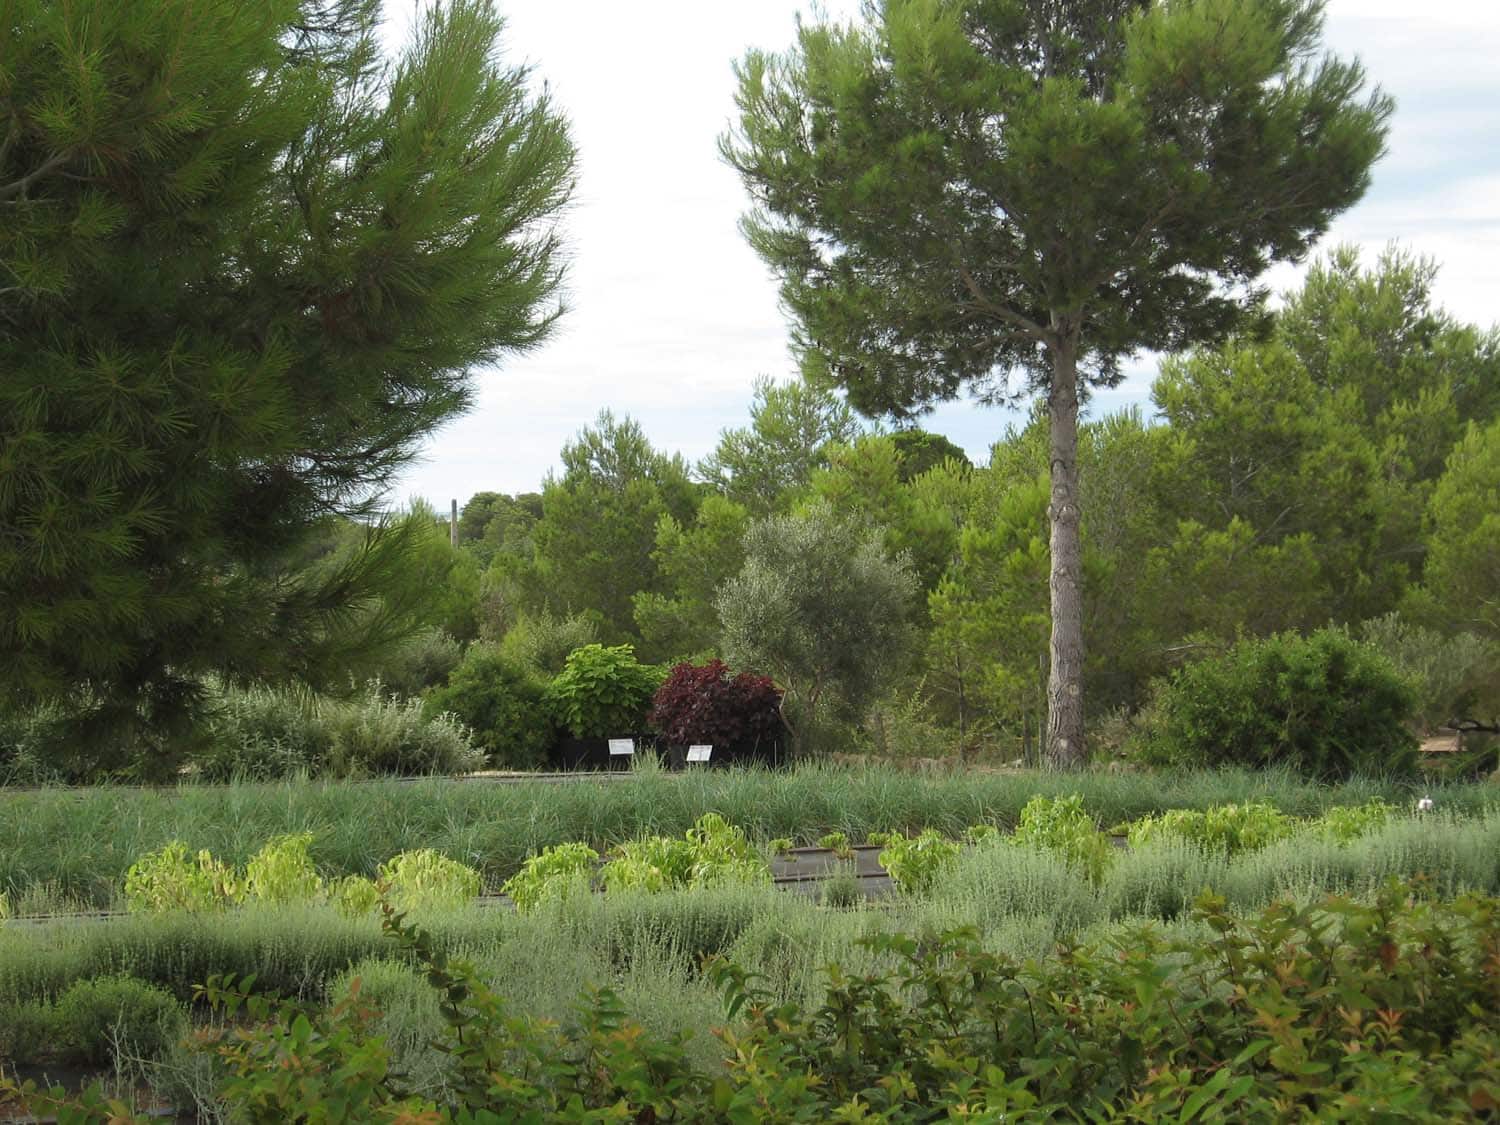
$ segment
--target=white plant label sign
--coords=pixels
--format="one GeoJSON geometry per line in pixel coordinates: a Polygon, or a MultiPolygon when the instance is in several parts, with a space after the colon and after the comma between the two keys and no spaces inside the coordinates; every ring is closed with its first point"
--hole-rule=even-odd
{"type": "Polygon", "coordinates": [[[609,752],[610,756],[626,756],[633,755],[635,751],[634,739],[610,739],[608,743],[609,752]]]}
{"type": "Polygon", "coordinates": [[[710,745],[692,745],[688,747],[686,761],[691,763],[696,762],[709,762],[713,747],[710,745]]]}

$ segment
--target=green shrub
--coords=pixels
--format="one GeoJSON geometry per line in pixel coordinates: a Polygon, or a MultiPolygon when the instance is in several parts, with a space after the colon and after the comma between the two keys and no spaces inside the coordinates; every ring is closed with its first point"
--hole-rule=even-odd
{"type": "Polygon", "coordinates": [[[853,858],[853,851],[847,833],[840,831],[833,831],[818,837],[817,846],[833,852],[838,858],[845,859],[853,858]]]}
{"type": "Polygon", "coordinates": [[[1304,637],[1289,633],[1238,643],[1225,654],[1189,665],[1156,687],[1136,749],[1138,756],[1153,764],[1176,766],[1288,766],[1306,775],[1325,779],[1344,778],[1357,774],[1383,775],[1409,772],[1415,765],[1416,742],[1405,725],[1416,705],[1413,689],[1378,652],[1353,640],[1343,630],[1323,629],[1304,637]]]}
{"type": "Polygon", "coordinates": [[[690,880],[693,886],[708,886],[730,882],[770,882],[770,872],[766,861],[751,844],[743,830],[729,823],[718,813],[705,813],[685,835],[694,848],[690,880]]]}
{"type": "Polygon", "coordinates": [[[309,849],[313,839],[312,832],[276,837],[263,846],[247,863],[243,889],[247,897],[270,903],[280,903],[308,901],[317,897],[322,889],[322,882],[309,856],[309,849]]]}
{"type": "Polygon", "coordinates": [[[414,697],[445,682],[464,656],[464,645],[443,629],[432,627],[420,631],[399,644],[378,663],[378,677],[388,689],[403,696],[414,697]]]}
{"type": "Polygon", "coordinates": [[[1416,695],[1415,719],[1423,728],[1431,730],[1453,719],[1474,715],[1476,707],[1500,707],[1500,644],[1471,632],[1443,633],[1404,619],[1399,613],[1394,612],[1362,623],[1361,639],[1381,652],[1412,685],[1416,695]]]}
{"type": "Polygon", "coordinates": [[[646,729],[646,716],[653,695],[662,682],[664,670],[637,663],[630,645],[607,647],[591,643],[568,655],[564,670],[545,688],[544,697],[546,708],[558,726],[569,731],[576,738],[594,738],[625,735],[646,729]]]}
{"type": "Polygon", "coordinates": [[[457,907],[470,902],[482,892],[482,882],[480,873],[429,848],[399,854],[381,865],[379,869],[379,880],[387,884],[390,900],[403,910],[420,910],[457,907]]]}
{"type": "Polygon", "coordinates": [[[727,883],[757,883],[770,881],[769,866],[742,831],[715,813],[706,813],[681,838],[651,837],[618,845],[603,870],[603,881],[607,891],[636,890],[659,892],[675,888],[712,886],[727,883]]]}
{"type": "Polygon", "coordinates": [[[593,872],[599,857],[596,851],[583,843],[568,843],[545,848],[541,853],[528,859],[520,871],[502,886],[502,892],[511,898],[519,912],[528,913],[542,902],[560,900],[574,893],[588,890],[593,872]]]}
{"type": "Polygon", "coordinates": [[[912,838],[898,837],[888,842],[879,854],[879,860],[899,889],[906,894],[921,894],[929,890],[941,875],[952,867],[961,850],[960,844],[945,839],[937,832],[929,829],[912,838]]]}
{"type": "Polygon", "coordinates": [[[1032,798],[1022,810],[1014,836],[1014,843],[1023,847],[1052,851],[1063,857],[1068,864],[1097,882],[1113,858],[1114,850],[1110,842],[1083,808],[1082,797],[1075,794],[1067,797],[1050,798],[1039,795],[1032,798]]]}
{"type": "Polygon", "coordinates": [[[132,865],[126,875],[124,891],[129,908],[134,911],[157,912],[173,910],[198,911],[214,910],[241,899],[244,888],[233,870],[213,858],[207,850],[201,850],[193,857],[184,843],[174,839],[157,851],[142,857],[132,865]]]}
{"type": "Polygon", "coordinates": [[[470,729],[473,743],[486,754],[488,764],[496,768],[531,769],[542,766],[555,737],[552,720],[543,702],[544,686],[536,676],[512,663],[490,647],[472,646],[444,684],[428,694],[423,705],[429,717],[449,712],[470,729]]]}
{"type": "Polygon", "coordinates": [[[1268,804],[1252,802],[1247,804],[1213,806],[1206,810],[1171,810],[1139,820],[1129,827],[1129,843],[1134,848],[1144,847],[1160,839],[1173,837],[1193,841],[1208,851],[1228,855],[1261,848],[1293,834],[1296,822],[1268,804]]]}
{"type": "Polygon", "coordinates": [[[373,880],[358,875],[349,875],[335,882],[329,889],[329,898],[340,915],[346,918],[356,918],[369,915],[378,907],[380,896],[379,889],[373,880]]]}
{"type": "Polygon", "coordinates": [[[1339,843],[1348,843],[1367,834],[1384,825],[1395,811],[1383,800],[1377,798],[1360,806],[1329,808],[1314,824],[1314,828],[1324,836],[1339,843]]]}
{"type": "Polygon", "coordinates": [[[67,988],[57,1000],[52,1019],[54,1030],[67,1054],[88,1065],[105,1065],[114,1062],[117,1047],[147,1058],[159,1057],[184,1034],[187,1017],[178,1001],[166,991],[133,978],[116,976],[79,981],[67,988]]]}
{"type": "Polygon", "coordinates": [[[818,900],[822,905],[831,909],[846,910],[856,908],[864,902],[864,893],[856,871],[850,865],[842,864],[833,872],[824,878],[818,889],[818,900]]]}
{"type": "Polygon", "coordinates": [[[689,841],[683,838],[650,837],[620,844],[613,851],[602,872],[603,885],[607,891],[637,890],[655,893],[689,885],[693,867],[693,848],[689,841]]]}
{"type": "Polygon", "coordinates": [[[69,779],[55,765],[64,756],[59,753],[63,732],[64,710],[54,705],[23,709],[15,709],[0,705],[0,785],[41,785],[69,779]]]}
{"type": "Polygon", "coordinates": [[[505,633],[499,642],[498,650],[501,657],[513,666],[525,669],[540,677],[551,678],[562,672],[571,653],[598,642],[599,625],[596,617],[585,614],[557,617],[545,609],[535,615],[523,613],[505,633]]]}
{"type": "Polygon", "coordinates": [[[316,775],[325,772],[328,746],[317,722],[320,698],[307,687],[257,685],[225,688],[216,693],[206,726],[207,742],[188,762],[204,780],[215,782],[238,780],[266,780],[303,774],[316,775]]]}

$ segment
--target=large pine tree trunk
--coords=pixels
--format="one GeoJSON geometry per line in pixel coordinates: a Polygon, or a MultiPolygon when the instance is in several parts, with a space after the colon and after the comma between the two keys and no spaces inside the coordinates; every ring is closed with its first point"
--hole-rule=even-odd
{"type": "Polygon", "coordinates": [[[1052,376],[1048,399],[1050,428],[1050,593],[1051,613],[1050,658],[1045,759],[1048,768],[1059,769],[1075,768],[1084,764],[1083,678],[1084,645],[1082,619],[1080,512],[1077,483],[1077,426],[1078,402],[1076,341],[1065,338],[1051,348],[1052,376]]]}

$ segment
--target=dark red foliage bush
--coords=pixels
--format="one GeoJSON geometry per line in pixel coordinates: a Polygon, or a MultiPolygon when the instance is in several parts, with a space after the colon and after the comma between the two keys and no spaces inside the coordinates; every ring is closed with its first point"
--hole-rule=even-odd
{"type": "Polygon", "coordinates": [[[648,721],[671,745],[707,744],[725,747],[738,747],[780,740],[784,731],[779,709],[781,696],[769,677],[745,673],[732,675],[722,661],[714,660],[701,668],[685,662],[674,667],[654,697],[648,721]]]}

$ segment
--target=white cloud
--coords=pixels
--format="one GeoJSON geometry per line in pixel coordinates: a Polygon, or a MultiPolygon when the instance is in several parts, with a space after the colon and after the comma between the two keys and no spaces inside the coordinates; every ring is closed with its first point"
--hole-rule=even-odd
{"type": "MultiPolygon", "coordinates": [[[[774,283],[736,231],[746,199],[732,171],[717,158],[716,140],[733,115],[731,62],[752,46],[782,49],[791,43],[799,0],[760,0],[739,4],[660,0],[638,5],[549,0],[502,0],[510,59],[531,61],[572,123],[581,161],[580,195],[566,223],[572,245],[571,310],[554,342],[478,377],[475,411],[438,432],[395,492],[423,494],[441,505],[481,489],[531,490],[556,463],[559,447],[606,406],[636,416],[658,446],[696,458],[710,451],[721,428],[745,424],[754,377],[792,373],[774,283]]],[[[1399,100],[1389,150],[1367,199],[1336,224],[1327,242],[1352,241],[1374,252],[1393,239],[1442,263],[1437,297],[1457,316],[1487,324],[1500,317],[1500,67],[1500,6],[1463,0],[1435,0],[1417,9],[1404,0],[1332,0],[1326,37],[1332,51],[1360,55],[1370,76],[1399,100]]],[[[980,459],[1016,414],[958,403],[941,406],[927,421],[980,459]]],[[[1154,368],[1149,357],[1135,364],[1123,387],[1096,396],[1095,413],[1145,400],[1154,368]]],[[[409,21],[409,4],[391,4],[391,40],[398,41],[409,21]]],[[[1295,284],[1299,271],[1283,267],[1270,278],[1279,289],[1295,284]]],[[[824,4],[835,18],[855,12],[858,0],[824,4]]]]}

